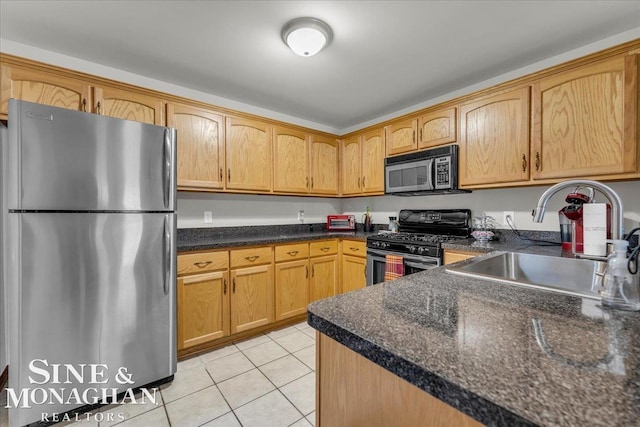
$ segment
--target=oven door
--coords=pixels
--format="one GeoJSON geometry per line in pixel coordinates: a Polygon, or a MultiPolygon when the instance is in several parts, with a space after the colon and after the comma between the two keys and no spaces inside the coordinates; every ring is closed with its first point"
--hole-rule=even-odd
{"type": "Polygon", "coordinates": [[[367,249],[366,286],[384,282],[386,263],[386,255],[395,255],[403,257],[404,273],[405,276],[429,269],[437,267],[441,265],[440,258],[419,256],[415,255],[397,252],[371,249],[367,249]]]}

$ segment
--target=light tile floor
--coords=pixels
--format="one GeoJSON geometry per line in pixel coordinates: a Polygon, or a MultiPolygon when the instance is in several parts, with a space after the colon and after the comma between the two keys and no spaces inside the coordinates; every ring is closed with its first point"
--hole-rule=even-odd
{"type": "MultiPolygon", "coordinates": [[[[215,427],[291,427],[315,426],[315,331],[305,323],[301,323],[265,334],[180,362],[173,382],[161,387],[162,402],[157,405],[113,405],[101,408],[102,421],[98,422],[94,419],[65,425],[79,427],[107,427],[113,425],[121,427],[145,427],[149,426],[194,427],[198,426],[215,427]]],[[[0,426],[8,426],[8,414],[4,407],[6,403],[6,390],[0,393],[0,426]]]]}

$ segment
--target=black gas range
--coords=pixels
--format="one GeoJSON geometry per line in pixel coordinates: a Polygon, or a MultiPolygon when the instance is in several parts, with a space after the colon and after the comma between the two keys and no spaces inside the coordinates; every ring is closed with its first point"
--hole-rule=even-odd
{"type": "Polygon", "coordinates": [[[448,241],[469,237],[471,230],[471,211],[467,209],[449,209],[445,210],[401,210],[398,217],[399,233],[381,233],[367,238],[367,285],[377,283],[383,280],[385,268],[385,259],[387,255],[395,255],[403,257],[405,275],[441,265],[443,252],[441,244],[448,241]]]}

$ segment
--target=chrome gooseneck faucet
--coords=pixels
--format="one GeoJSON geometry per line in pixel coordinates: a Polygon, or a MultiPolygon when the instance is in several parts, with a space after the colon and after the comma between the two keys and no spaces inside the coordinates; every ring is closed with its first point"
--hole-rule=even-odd
{"type": "Polygon", "coordinates": [[[537,206],[533,212],[533,221],[539,223],[543,220],[546,209],[546,205],[549,199],[556,193],[561,190],[572,187],[581,186],[593,187],[599,191],[607,197],[612,206],[612,210],[611,227],[612,225],[611,235],[612,239],[622,239],[624,236],[624,227],[623,204],[619,196],[614,190],[598,181],[577,179],[564,181],[553,186],[546,190],[539,199],[537,206]]]}

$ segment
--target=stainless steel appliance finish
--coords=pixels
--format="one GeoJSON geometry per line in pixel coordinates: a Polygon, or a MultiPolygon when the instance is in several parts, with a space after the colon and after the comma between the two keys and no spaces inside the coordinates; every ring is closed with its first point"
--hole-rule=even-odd
{"type": "Polygon", "coordinates": [[[450,145],[442,147],[391,157],[385,159],[385,193],[389,194],[405,196],[432,194],[465,193],[470,191],[458,189],[458,145],[450,145]]]}
{"type": "MultiPolygon", "coordinates": [[[[16,391],[31,387],[28,366],[33,359],[47,360],[49,364],[103,364],[108,366],[107,384],[73,382],[64,388],[82,391],[90,387],[124,390],[171,379],[176,370],[177,350],[175,309],[176,297],[175,130],[14,100],[9,101],[9,151],[7,162],[9,178],[4,188],[8,193],[8,244],[6,253],[10,315],[10,387],[16,391]],[[122,366],[133,376],[134,385],[115,382],[115,372],[122,366]]],[[[10,426],[21,426],[41,419],[41,413],[63,413],[83,405],[54,403],[24,408],[10,408],[10,426]]]]}
{"type": "Polygon", "coordinates": [[[542,255],[508,252],[498,252],[489,256],[471,260],[467,263],[446,268],[448,272],[480,279],[496,281],[522,286],[535,288],[595,299],[601,299],[602,278],[608,265],[603,262],[592,260],[546,256],[542,255]]]}
{"type": "Polygon", "coordinates": [[[441,243],[451,240],[468,237],[470,232],[471,211],[467,209],[452,209],[448,210],[401,210],[398,219],[399,232],[378,234],[367,238],[367,286],[384,281],[387,254],[401,256],[403,260],[405,275],[411,274],[442,265],[442,252],[441,243]]]}

